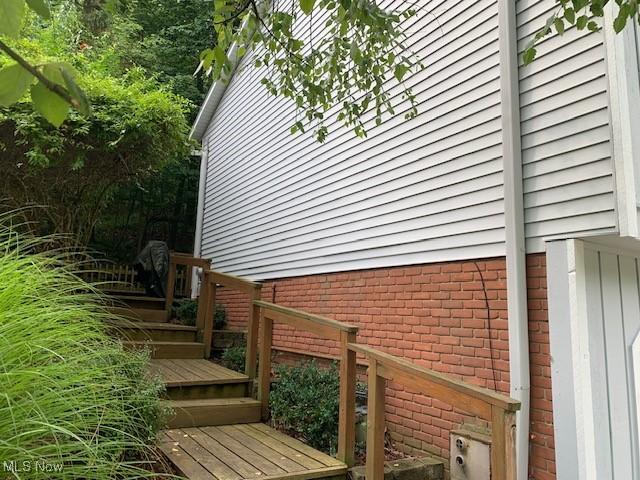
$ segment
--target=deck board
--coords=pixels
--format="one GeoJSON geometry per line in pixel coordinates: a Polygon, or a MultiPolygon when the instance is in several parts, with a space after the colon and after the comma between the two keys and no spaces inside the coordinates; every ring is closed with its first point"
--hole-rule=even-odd
{"type": "Polygon", "coordinates": [[[243,383],[248,381],[248,376],[228,369],[204,359],[151,359],[150,366],[151,372],[158,375],[168,387],[186,385],[224,384],[231,383],[243,383]]]}
{"type": "Polygon", "coordinates": [[[247,424],[165,430],[159,438],[160,447],[174,463],[191,480],[245,480],[258,478],[272,480],[280,479],[303,480],[346,475],[347,469],[345,464],[271,428],[265,424],[247,424]]]}

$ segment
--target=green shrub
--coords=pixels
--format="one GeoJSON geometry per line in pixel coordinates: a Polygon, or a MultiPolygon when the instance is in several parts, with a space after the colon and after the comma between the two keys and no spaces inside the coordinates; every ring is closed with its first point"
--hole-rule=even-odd
{"type": "Polygon", "coordinates": [[[281,365],[276,368],[276,375],[278,379],[274,384],[270,397],[271,420],[274,426],[302,439],[313,447],[333,455],[337,447],[339,400],[339,374],[335,362],[328,368],[320,368],[313,360],[300,366],[289,366],[281,365]]]}
{"type": "Polygon", "coordinates": [[[198,304],[197,300],[187,299],[183,299],[175,302],[177,304],[173,307],[176,316],[183,324],[191,326],[195,325],[196,321],[197,313],[197,308],[198,304]]]}
{"type": "Polygon", "coordinates": [[[11,232],[2,228],[0,219],[0,385],[0,462],[14,462],[19,467],[30,466],[30,472],[16,475],[17,478],[64,480],[82,478],[90,479],[139,478],[151,475],[144,468],[152,452],[148,445],[153,443],[164,416],[159,397],[162,385],[147,375],[148,354],[125,352],[119,342],[108,335],[104,319],[109,315],[102,305],[99,294],[61,265],[59,259],[43,254],[29,253],[34,244],[19,243],[11,232]],[[36,462],[54,467],[55,471],[35,471],[36,462]]]}
{"type": "Polygon", "coordinates": [[[216,304],[214,316],[214,329],[218,330],[222,330],[226,326],[227,322],[226,312],[225,307],[221,304],[216,304]]]}
{"type": "MultiPolygon", "coordinates": [[[[198,304],[198,300],[194,299],[183,299],[177,301],[174,307],[175,315],[183,324],[192,326],[196,323],[198,304]]],[[[216,304],[214,316],[214,329],[219,330],[223,329],[226,325],[226,310],[222,304],[216,304]]]]}
{"type": "Polygon", "coordinates": [[[246,350],[246,346],[230,346],[225,349],[222,355],[221,359],[224,366],[232,370],[240,372],[244,372],[245,364],[246,350]]]}

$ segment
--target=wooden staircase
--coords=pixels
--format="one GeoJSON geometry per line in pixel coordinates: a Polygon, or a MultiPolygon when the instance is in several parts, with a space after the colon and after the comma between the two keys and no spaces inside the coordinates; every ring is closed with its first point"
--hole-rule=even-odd
{"type": "Polygon", "coordinates": [[[366,448],[366,476],[368,480],[385,480],[385,390],[388,382],[400,383],[491,424],[491,450],[490,467],[492,480],[516,480],[515,417],[521,403],[511,398],[429,369],[357,342],[358,326],[261,300],[261,284],[210,269],[209,261],[183,254],[171,254],[166,300],[132,296],[124,298],[114,311],[125,316],[112,322],[128,348],[150,347],[153,354],[151,367],[163,380],[167,388],[166,400],[173,407],[175,414],[169,422],[169,428],[159,435],[160,448],[179,470],[190,479],[204,480],[287,479],[344,478],[355,457],[355,418],[356,354],[367,361],[368,417],[366,448]],[[259,422],[268,418],[271,380],[271,359],[274,323],[284,324],[336,343],[339,350],[340,376],[337,460],[259,422]],[[248,307],[245,374],[234,372],[208,361],[211,350],[216,293],[219,284],[248,295],[248,307]],[[189,278],[191,268],[201,268],[196,325],[191,327],[172,324],[167,306],[172,304],[177,265],[188,267],[182,278],[189,278]],[[257,381],[257,400],[252,397],[253,381],[257,381]]]}
{"type": "Polygon", "coordinates": [[[119,317],[110,322],[126,348],[150,348],[152,353],[151,370],[162,379],[166,387],[166,400],[174,413],[168,424],[168,429],[160,433],[159,447],[179,471],[191,480],[237,480],[253,478],[283,479],[288,478],[299,480],[332,477],[345,478],[347,469],[345,464],[273,429],[261,423],[262,403],[251,397],[253,383],[247,375],[230,370],[205,359],[205,344],[198,341],[198,327],[172,324],[163,299],[124,296],[118,298],[120,303],[113,310],[119,317]]]}

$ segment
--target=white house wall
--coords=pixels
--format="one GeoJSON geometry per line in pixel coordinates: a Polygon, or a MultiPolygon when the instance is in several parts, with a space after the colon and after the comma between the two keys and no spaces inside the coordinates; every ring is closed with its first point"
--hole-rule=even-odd
{"type": "MultiPolygon", "coordinates": [[[[316,143],[311,134],[291,135],[289,129],[295,120],[295,111],[287,101],[270,96],[259,82],[264,73],[253,69],[247,56],[230,83],[202,139],[209,152],[202,234],[202,255],[212,259],[217,269],[258,279],[504,255],[504,222],[497,0],[468,1],[424,0],[417,20],[409,20],[410,47],[422,57],[426,69],[406,79],[419,101],[419,116],[405,122],[402,112],[377,127],[368,119],[368,139],[361,140],[332,120],[328,122],[330,136],[324,144],[316,143]]],[[[529,251],[544,251],[542,238],[564,233],[614,230],[615,225],[604,55],[601,34],[579,35],[569,31],[564,37],[545,40],[534,65],[520,70],[525,217],[529,251]]],[[[546,20],[555,1],[522,0],[517,3],[519,44],[546,20]]],[[[390,90],[398,104],[401,91],[390,82],[390,90]]],[[[325,19],[317,15],[312,24],[317,32],[325,19]]]]}
{"type": "MultiPolygon", "coordinates": [[[[330,124],[331,135],[325,144],[317,144],[310,135],[292,136],[288,131],[295,117],[287,103],[268,96],[259,82],[260,74],[251,68],[238,71],[218,108],[205,137],[210,153],[204,220],[202,254],[213,259],[216,268],[257,279],[322,272],[504,255],[504,241],[497,0],[482,0],[471,3],[436,0],[427,3],[410,29],[412,48],[422,56],[427,69],[407,79],[420,103],[418,117],[406,123],[401,114],[377,127],[370,125],[367,140],[356,139],[352,132],[330,124]]],[[[396,95],[401,93],[397,87],[391,90],[396,95]]]]}
{"type": "MultiPolygon", "coordinates": [[[[602,33],[579,32],[572,27],[562,36],[552,35],[539,45],[537,58],[530,66],[520,66],[520,98],[525,218],[528,251],[544,251],[543,238],[563,237],[598,232],[611,232],[616,230],[616,223],[610,121],[609,117],[604,38],[602,33]]],[[[555,0],[520,0],[516,3],[519,50],[523,50],[531,37],[557,8],[555,0]]]]}

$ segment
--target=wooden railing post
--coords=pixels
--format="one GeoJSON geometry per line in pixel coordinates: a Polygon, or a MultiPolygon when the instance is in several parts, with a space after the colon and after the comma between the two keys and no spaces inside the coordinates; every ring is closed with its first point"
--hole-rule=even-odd
{"type": "Polygon", "coordinates": [[[262,285],[256,285],[250,295],[250,300],[248,316],[247,335],[246,357],[245,360],[245,373],[250,379],[254,379],[256,375],[256,371],[258,348],[258,339],[259,323],[260,307],[253,302],[260,299],[262,285]]]}
{"type": "Polygon", "coordinates": [[[339,414],[338,443],[337,458],[342,461],[350,467],[354,465],[355,437],[355,410],[356,378],[356,353],[348,348],[348,343],[356,343],[356,334],[351,332],[340,331],[340,383],[339,414]]]}
{"type": "Polygon", "coordinates": [[[198,300],[196,323],[198,341],[202,342],[204,339],[205,322],[207,306],[209,302],[209,276],[207,270],[203,269],[201,278],[199,295],[198,300]]]}
{"type": "Polygon", "coordinates": [[[492,432],[491,455],[491,480],[516,480],[517,476],[516,459],[516,446],[515,442],[516,434],[515,412],[510,412],[493,404],[492,409],[492,432]]]}
{"type": "Polygon", "coordinates": [[[176,279],[176,270],[177,266],[170,253],[169,261],[170,262],[166,288],[166,296],[165,308],[168,312],[172,307],[174,299],[174,294],[176,279]]]}
{"type": "Polygon", "coordinates": [[[269,412],[269,397],[271,377],[271,354],[273,326],[273,320],[269,317],[265,315],[261,308],[259,319],[261,325],[260,332],[260,348],[259,365],[258,388],[258,399],[261,403],[262,415],[262,420],[267,420],[269,412]]]}
{"type": "Polygon", "coordinates": [[[385,439],[384,435],[385,431],[385,397],[386,379],[378,374],[378,365],[377,360],[370,358],[368,373],[368,392],[367,425],[366,464],[366,480],[384,480],[384,466],[385,456],[384,447],[385,439]]]}
{"type": "Polygon", "coordinates": [[[209,358],[211,354],[212,340],[216,302],[216,284],[207,277],[207,299],[204,319],[203,342],[205,345],[205,358],[209,358]]]}

